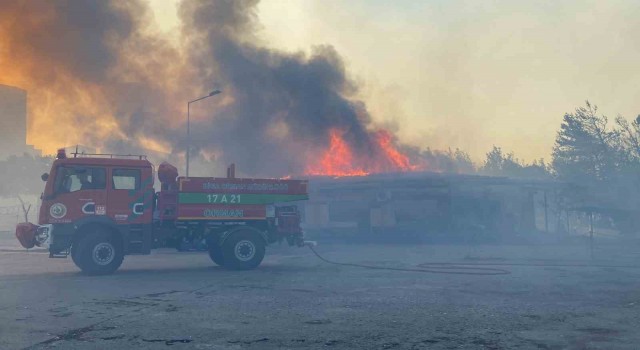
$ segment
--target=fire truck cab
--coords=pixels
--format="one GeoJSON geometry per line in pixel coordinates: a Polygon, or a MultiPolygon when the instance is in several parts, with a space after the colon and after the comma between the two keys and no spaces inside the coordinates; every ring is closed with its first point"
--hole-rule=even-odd
{"type": "Polygon", "coordinates": [[[48,246],[51,257],[64,256],[70,253],[75,263],[83,269],[86,260],[94,260],[107,266],[114,264],[119,265],[125,254],[148,254],[151,248],[152,238],[152,228],[149,224],[152,220],[154,197],[154,172],[152,164],[143,156],[92,158],[75,157],[69,159],[62,150],[58,155],[50,174],[44,174],[42,180],[46,180],[35,238],[39,246],[48,246]]]}

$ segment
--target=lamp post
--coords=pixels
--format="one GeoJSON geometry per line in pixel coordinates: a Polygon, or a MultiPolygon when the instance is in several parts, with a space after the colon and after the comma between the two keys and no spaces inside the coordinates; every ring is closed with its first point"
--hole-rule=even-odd
{"type": "Polygon", "coordinates": [[[207,95],[194,100],[188,102],[187,125],[187,138],[186,161],[186,176],[188,179],[189,175],[190,153],[191,146],[190,129],[190,106],[191,104],[196,102],[213,96],[221,93],[221,91],[219,90],[214,90],[207,95]]]}

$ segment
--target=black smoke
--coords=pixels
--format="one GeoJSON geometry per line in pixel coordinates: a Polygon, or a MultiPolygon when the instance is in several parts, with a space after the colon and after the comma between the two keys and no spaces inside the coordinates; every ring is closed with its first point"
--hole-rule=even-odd
{"type": "Polygon", "coordinates": [[[28,91],[30,124],[34,125],[39,138],[56,147],[72,146],[77,143],[96,149],[121,153],[144,151],[144,145],[139,142],[142,136],[172,143],[177,142],[167,121],[177,114],[172,100],[176,95],[166,82],[183,79],[182,74],[171,67],[180,66],[178,49],[170,45],[168,40],[149,30],[152,23],[151,13],[144,0],[118,1],[96,0],[77,1],[67,0],[54,1],[36,0],[30,1],[0,0],[0,84],[16,85],[28,91]]]}
{"type": "Polygon", "coordinates": [[[16,69],[19,74],[15,84],[29,90],[31,106],[41,107],[54,100],[51,109],[38,108],[34,118],[48,121],[47,138],[56,142],[71,139],[85,145],[119,153],[146,152],[150,142],[165,146],[167,153],[157,155],[181,163],[186,149],[185,126],[186,102],[209,92],[215,83],[224,93],[198,105],[192,125],[192,159],[203,162],[205,154],[212,154],[218,169],[235,162],[242,175],[278,176],[305,173],[305,167],[319,157],[328,147],[329,129],[339,129],[356,154],[373,159],[379,151],[375,144],[370,116],[364,103],[357,99],[358,87],[350,78],[340,54],[330,45],[313,47],[310,54],[281,52],[258,40],[257,1],[251,0],[183,0],[179,8],[181,30],[177,44],[153,29],[151,11],[143,0],[121,1],[88,0],[84,1],[22,1],[0,0],[0,50],[0,69],[16,69]],[[109,130],[105,118],[118,126],[109,130]]]}
{"type": "Polygon", "coordinates": [[[187,41],[187,52],[192,52],[189,64],[197,68],[197,77],[202,87],[213,81],[222,81],[227,88],[225,92],[233,95],[234,103],[215,112],[209,121],[198,124],[195,140],[200,148],[211,147],[222,151],[224,162],[235,162],[247,173],[268,175],[301,174],[310,157],[316,157],[328,146],[328,132],[332,127],[345,131],[345,138],[358,153],[373,152],[371,137],[367,129],[372,121],[363,103],[354,99],[358,87],[348,77],[344,63],[334,48],[330,45],[314,47],[310,55],[299,53],[286,53],[260,45],[255,38],[257,1],[183,1],[179,14],[183,24],[183,34],[187,41]],[[287,129],[274,137],[273,128],[287,129]]]}

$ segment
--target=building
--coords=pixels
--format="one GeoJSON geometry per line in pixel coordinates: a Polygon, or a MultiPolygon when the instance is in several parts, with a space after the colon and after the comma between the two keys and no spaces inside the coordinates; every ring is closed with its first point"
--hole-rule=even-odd
{"type": "Polygon", "coordinates": [[[559,189],[562,184],[552,181],[509,179],[511,178],[452,174],[424,173],[405,173],[401,174],[383,174],[359,177],[331,178],[311,178],[310,183],[310,201],[301,204],[303,212],[305,229],[311,233],[330,233],[348,235],[353,234],[370,237],[416,235],[425,238],[443,236],[449,240],[467,234],[472,234],[487,240],[499,240],[516,234],[539,232],[556,232],[563,229],[560,224],[559,189]]]}
{"type": "Polygon", "coordinates": [[[0,160],[5,159],[12,155],[22,155],[24,152],[32,155],[40,155],[40,152],[26,142],[27,134],[27,91],[18,88],[4,85],[0,85],[0,160]]]}

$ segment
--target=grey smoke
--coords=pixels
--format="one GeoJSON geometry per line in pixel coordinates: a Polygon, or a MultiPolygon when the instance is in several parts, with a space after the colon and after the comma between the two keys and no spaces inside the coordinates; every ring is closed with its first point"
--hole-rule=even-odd
{"type": "Polygon", "coordinates": [[[73,76],[88,86],[99,90],[127,139],[115,135],[106,140],[98,139],[96,116],[78,107],[64,123],[87,126],[78,137],[88,146],[100,146],[114,152],[145,152],[139,140],[146,137],[170,144],[173,152],[169,160],[177,161],[186,148],[184,125],[186,101],[208,92],[214,82],[220,83],[225,95],[198,107],[202,117],[193,120],[192,154],[197,162],[200,150],[217,154],[216,164],[236,163],[240,172],[245,175],[278,176],[303,173],[307,164],[320,156],[328,146],[329,129],[342,129],[346,141],[364,160],[375,158],[380,151],[373,140],[370,116],[364,103],[356,98],[358,87],[349,77],[339,53],[330,45],[314,47],[311,54],[280,52],[256,40],[258,1],[216,1],[184,0],[180,5],[179,13],[182,25],[179,47],[157,33],[145,31],[151,22],[148,8],[144,1],[19,1],[1,0],[0,33],[10,33],[5,52],[0,54],[4,60],[31,63],[21,66],[35,80],[36,88],[45,88],[59,82],[62,74],[73,76]],[[232,103],[221,104],[222,98],[232,98],[232,103]]]}
{"type": "Polygon", "coordinates": [[[184,1],[180,10],[184,34],[189,43],[188,52],[195,52],[190,58],[191,65],[197,67],[200,84],[204,86],[210,81],[221,80],[230,87],[235,99],[234,104],[216,112],[211,122],[198,125],[196,139],[199,147],[222,149],[225,162],[236,162],[242,170],[252,174],[279,175],[288,173],[301,174],[308,155],[317,156],[328,147],[328,129],[337,128],[346,131],[345,138],[358,153],[368,154],[375,151],[367,127],[372,122],[363,102],[352,99],[358,88],[348,77],[343,61],[334,48],[330,46],[315,47],[310,55],[285,53],[257,45],[253,39],[255,27],[257,1],[184,1]],[[285,138],[279,139],[269,136],[268,130],[279,123],[288,126],[289,132],[285,138]]]}
{"type": "Polygon", "coordinates": [[[133,14],[124,9],[113,6],[112,2],[99,0],[77,1],[66,0],[54,1],[35,0],[31,1],[21,1],[1,0],[0,5],[0,27],[10,35],[2,37],[6,49],[3,54],[14,60],[20,60],[30,57],[39,58],[39,64],[31,66],[33,77],[45,83],[56,79],[56,75],[60,70],[72,72],[79,78],[89,82],[100,83],[106,79],[106,72],[115,62],[116,56],[113,50],[106,44],[108,40],[119,41],[131,34],[134,24],[133,14]]]}

